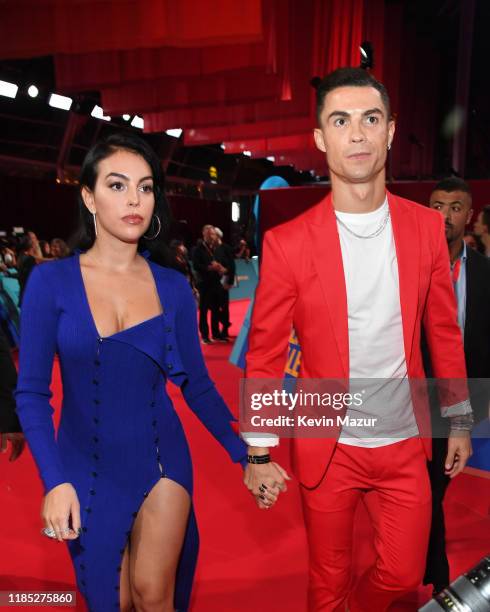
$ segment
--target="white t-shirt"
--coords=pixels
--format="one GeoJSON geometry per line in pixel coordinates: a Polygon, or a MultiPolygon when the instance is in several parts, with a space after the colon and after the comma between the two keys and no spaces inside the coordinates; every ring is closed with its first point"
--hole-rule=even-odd
{"type": "Polygon", "coordinates": [[[339,443],[378,448],[419,434],[412,408],[405,355],[399,290],[398,267],[391,222],[389,216],[384,228],[376,237],[363,239],[353,235],[345,226],[357,235],[364,236],[372,234],[381,226],[389,212],[388,202],[386,198],[381,207],[372,212],[360,214],[335,211],[339,233],[347,295],[350,378],[352,382],[351,391],[365,390],[363,405],[359,408],[349,407],[346,414],[350,417],[376,419],[376,427],[343,426],[339,443]],[[389,379],[404,379],[400,383],[389,379]]]}

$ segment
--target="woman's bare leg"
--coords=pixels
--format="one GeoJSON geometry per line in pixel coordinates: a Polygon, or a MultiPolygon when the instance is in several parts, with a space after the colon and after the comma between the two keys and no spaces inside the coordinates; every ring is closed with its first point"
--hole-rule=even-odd
{"type": "Polygon", "coordinates": [[[183,487],[170,479],[162,478],[153,488],[143,503],[135,520],[130,538],[129,559],[129,581],[132,602],[137,612],[175,612],[173,604],[176,572],[187,525],[190,508],[190,496],[183,487]]]}

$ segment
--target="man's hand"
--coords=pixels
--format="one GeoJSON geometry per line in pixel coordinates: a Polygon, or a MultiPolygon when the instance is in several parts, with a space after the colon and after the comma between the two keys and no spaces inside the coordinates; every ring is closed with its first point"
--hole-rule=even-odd
{"type": "Polygon", "coordinates": [[[262,464],[248,464],[245,470],[244,477],[244,483],[255,498],[260,509],[269,509],[277,500],[279,493],[287,490],[286,480],[290,480],[290,478],[284,469],[274,462],[262,464]]]}
{"type": "Polygon", "coordinates": [[[453,478],[463,470],[469,458],[472,454],[472,449],[470,433],[466,431],[454,431],[449,435],[448,442],[448,451],[445,463],[445,474],[451,478],[453,478]]]}
{"type": "Polygon", "coordinates": [[[0,433],[0,449],[2,453],[7,452],[7,444],[9,440],[11,444],[11,453],[9,461],[15,461],[22,453],[25,446],[25,439],[23,433],[14,432],[16,433],[0,433]]]}

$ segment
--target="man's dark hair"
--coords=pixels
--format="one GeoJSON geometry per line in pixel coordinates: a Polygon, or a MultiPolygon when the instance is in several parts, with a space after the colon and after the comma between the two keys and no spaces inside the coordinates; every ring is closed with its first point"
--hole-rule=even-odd
{"type": "Polygon", "coordinates": [[[388,120],[391,120],[391,109],[389,97],[385,86],[374,78],[370,73],[361,68],[344,67],[336,70],[327,75],[318,85],[317,90],[317,119],[320,124],[320,118],[323,108],[326,95],[330,92],[341,87],[372,87],[377,90],[380,94],[387,113],[388,120]]]}
{"type": "Polygon", "coordinates": [[[471,196],[471,191],[469,186],[467,182],[462,179],[458,177],[452,177],[444,178],[437,183],[433,191],[439,190],[450,193],[456,191],[461,191],[466,193],[471,196]]]}
{"type": "Polygon", "coordinates": [[[487,228],[490,233],[490,204],[484,206],[481,212],[482,212],[482,222],[487,228]]]}

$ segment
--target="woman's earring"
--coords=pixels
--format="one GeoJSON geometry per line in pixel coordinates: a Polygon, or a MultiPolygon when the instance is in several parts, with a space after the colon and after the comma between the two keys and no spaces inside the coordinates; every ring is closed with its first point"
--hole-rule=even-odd
{"type": "Polygon", "coordinates": [[[390,142],[387,146],[387,147],[388,152],[391,148],[391,144],[390,142]]]}
{"type": "Polygon", "coordinates": [[[153,215],[152,220],[152,224],[153,222],[153,218],[155,218],[157,222],[158,226],[158,228],[154,236],[149,237],[149,236],[144,235],[143,237],[148,240],[153,240],[157,238],[157,237],[160,233],[162,226],[160,218],[156,215],[153,215]]]}
{"type": "Polygon", "coordinates": [[[92,213],[93,217],[94,227],[95,233],[96,238],[97,236],[97,227],[96,216],[96,212],[92,213]]]}

